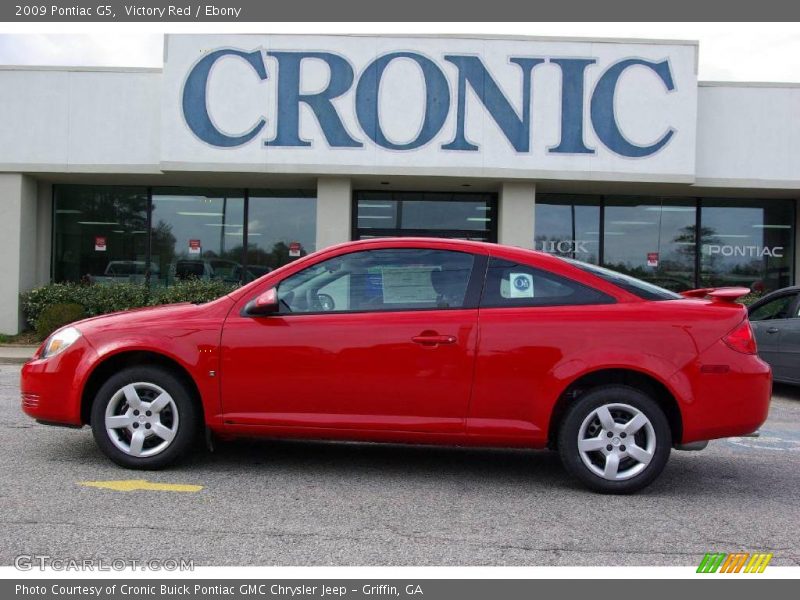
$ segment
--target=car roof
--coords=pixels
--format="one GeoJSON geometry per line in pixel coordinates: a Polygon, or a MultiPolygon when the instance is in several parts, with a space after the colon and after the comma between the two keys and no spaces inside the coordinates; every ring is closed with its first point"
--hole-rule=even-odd
{"type": "Polygon", "coordinates": [[[547,259],[555,258],[547,253],[519,247],[501,245],[497,243],[447,238],[431,237],[381,237],[345,242],[325,249],[332,250],[340,248],[356,248],[362,246],[374,248],[413,247],[444,247],[459,248],[465,251],[495,255],[518,254],[531,255],[547,259]]]}
{"type": "Polygon", "coordinates": [[[486,254],[497,257],[512,259],[517,258],[530,260],[534,259],[542,266],[552,266],[557,269],[564,265],[565,261],[561,258],[545,252],[514,246],[502,245],[497,243],[447,238],[427,237],[382,237],[363,240],[349,241],[324,249],[333,251],[342,248],[354,249],[361,247],[377,249],[384,248],[410,247],[443,248],[468,252],[486,254]]]}

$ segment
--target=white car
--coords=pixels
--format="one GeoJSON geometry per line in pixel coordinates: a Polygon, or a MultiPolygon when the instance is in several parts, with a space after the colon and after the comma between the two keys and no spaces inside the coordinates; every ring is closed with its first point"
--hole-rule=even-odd
{"type": "MultiPolygon", "coordinates": [[[[90,276],[91,283],[144,283],[146,274],[146,261],[124,260],[117,260],[115,261],[110,261],[106,267],[103,275],[99,276],[90,276]]],[[[152,277],[157,278],[159,274],[159,269],[157,264],[150,262],[150,273],[152,277]]]]}

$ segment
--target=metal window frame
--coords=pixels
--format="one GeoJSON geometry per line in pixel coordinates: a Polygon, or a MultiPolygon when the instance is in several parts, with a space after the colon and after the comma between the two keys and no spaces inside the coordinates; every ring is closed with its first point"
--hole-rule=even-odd
{"type": "MultiPolygon", "coordinates": [[[[473,237],[484,234],[490,243],[497,243],[498,237],[499,216],[498,212],[499,202],[498,194],[494,192],[479,192],[475,191],[463,192],[449,192],[414,190],[396,190],[363,189],[351,191],[351,223],[350,240],[358,240],[361,235],[369,235],[373,234],[377,237],[440,237],[446,239],[473,237]],[[418,229],[403,229],[399,226],[392,228],[373,228],[367,229],[358,227],[358,203],[361,195],[370,193],[395,195],[396,194],[416,194],[466,196],[488,196],[487,204],[491,207],[493,218],[488,229],[481,231],[473,230],[432,228],[418,229]]],[[[391,201],[399,202],[397,218],[398,225],[401,224],[402,214],[402,201],[391,197],[391,201]]]]}

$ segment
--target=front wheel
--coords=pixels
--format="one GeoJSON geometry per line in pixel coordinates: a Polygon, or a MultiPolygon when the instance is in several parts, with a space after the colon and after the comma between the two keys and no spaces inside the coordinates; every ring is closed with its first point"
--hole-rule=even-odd
{"type": "Polygon", "coordinates": [[[182,456],[192,444],[198,427],[198,412],[184,384],[169,371],[156,367],[141,366],[125,369],[108,379],[98,392],[92,407],[91,424],[95,440],[99,447],[111,460],[124,467],[142,469],[158,469],[167,466],[182,456]]]}
{"type": "Polygon", "coordinates": [[[634,388],[621,385],[599,387],[584,394],[568,410],[560,428],[558,439],[559,452],[565,469],[593,490],[605,493],[630,493],[638,491],[653,482],[663,470],[669,457],[672,443],[670,427],[663,410],[650,396],[634,388]]]}

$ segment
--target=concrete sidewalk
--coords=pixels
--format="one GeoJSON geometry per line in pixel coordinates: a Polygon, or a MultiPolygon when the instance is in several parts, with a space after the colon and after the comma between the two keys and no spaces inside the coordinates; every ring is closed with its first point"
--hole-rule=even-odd
{"type": "Polygon", "coordinates": [[[0,364],[23,364],[32,357],[38,346],[17,345],[7,344],[0,344],[0,364]]]}

